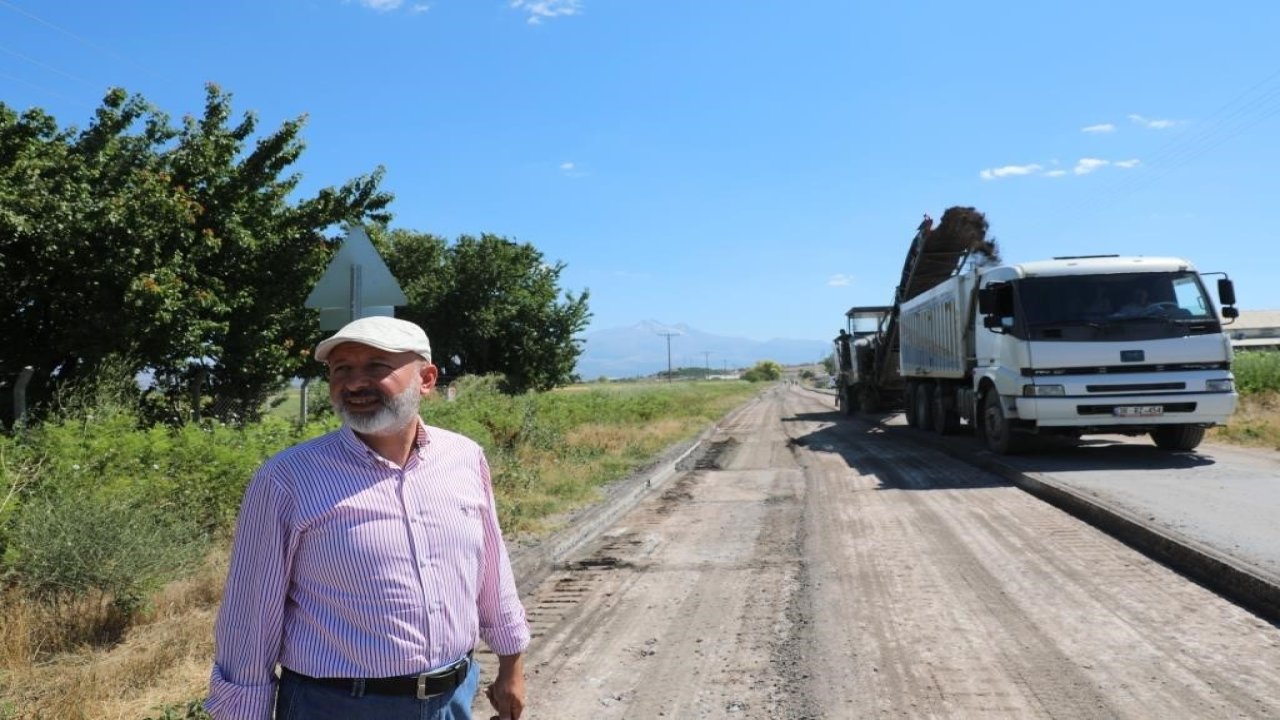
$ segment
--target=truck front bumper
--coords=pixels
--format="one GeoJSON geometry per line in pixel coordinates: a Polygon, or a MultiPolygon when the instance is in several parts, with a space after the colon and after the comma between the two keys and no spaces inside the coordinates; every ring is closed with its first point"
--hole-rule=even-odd
{"type": "Polygon", "coordinates": [[[1202,392],[1198,393],[1086,396],[1046,397],[1017,397],[1015,402],[1018,419],[1034,422],[1038,427],[1147,427],[1163,425],[1215,425],[1225,423],[1234,411],[1239,397],[1236,392],[1202,392]]]}

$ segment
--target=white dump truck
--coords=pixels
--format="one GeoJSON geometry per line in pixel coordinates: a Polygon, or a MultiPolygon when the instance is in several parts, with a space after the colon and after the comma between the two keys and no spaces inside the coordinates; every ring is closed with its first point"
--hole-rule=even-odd
{"type": "Polygon", "coordinates": [[[997,454],[1021,452],[1034,434],[1149,434],[1158,447],[1173,451],[1188,451],[1200,444],[1206,428],[1226,422],[1238,401],[1231,370],[1232,350],[1221,319],[1237,317],[1232,282],[1224,276],[1216,281],[1221,313],[1208,296],[1203,278],[1189,262],[1178,258],[1089,256],[983,267],[957,267],[954,275],[901,303],[899,310],[900,364],[907,420],[911,426],[950,434],[966,424],[997,454]]]}

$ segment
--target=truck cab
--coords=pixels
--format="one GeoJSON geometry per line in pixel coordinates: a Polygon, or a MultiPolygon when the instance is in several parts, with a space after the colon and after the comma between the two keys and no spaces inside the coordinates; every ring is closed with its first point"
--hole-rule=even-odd
{"type": "MultiPolygon", "coordinates": [[[[837,406],[847,415],[857,410],[872,412],[879,410],[886,398],[881,376],[886,361],[882,358],[887,352],[885,328],[894,310],[893,306],[855,306],[846,313],[847,325],[835,339],[835,357],[838,370],[835,380],[837,406]]],[[[891,366],[896,372],[896,358],[891,366]]]]}
{"type": "Polygon", "coordinates": [[[1230,280],[1219,281],[1220,314],[1191,263],[1177,258],[1106,256],[1063,258],[990,268],[978,281],[977,327],[974,334],[973,410],[978,428],[995,450],[1016,448],[1018,433],[1033,432],[1150,434],[1158,447],[1187,451],[1199,444],[1206,428],[1227,421],[1238,401],[1231,369],[1232,351],[1222,321],[1237,316],[1230,280]]]}

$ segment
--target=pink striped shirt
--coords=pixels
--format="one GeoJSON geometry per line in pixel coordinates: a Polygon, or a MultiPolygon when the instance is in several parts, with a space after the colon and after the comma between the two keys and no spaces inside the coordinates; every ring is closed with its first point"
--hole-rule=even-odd
{"type": "Polygon", "coordinates": [[[226,589],[215,627],[216,653],[206,707],[217,720],[270,720],[274,705],[274,671],[277,663],[303,674],[318,677],[386,677],[413,674],[448,665],[474,648],[478,637],[501,656],[525,651],[530,635],[497,520],[486,458],[477,444],[461,435],[420,423],[414,450],[403,469],[380,457],[346,427],[280,452],[262,465],[248,486],[238,519],[226,589]]]}

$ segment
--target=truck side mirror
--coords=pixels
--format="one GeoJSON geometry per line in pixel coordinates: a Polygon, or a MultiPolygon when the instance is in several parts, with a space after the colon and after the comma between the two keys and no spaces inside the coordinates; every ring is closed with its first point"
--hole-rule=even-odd
{"type": "Polygon", "coordinates": [[[989,314],[983,316],[983,324],[984,328],[1002,332],[1004,330],[1001,316],[989,314]]]}
{"type": "Polygon", "coordinates": [[[996,290],[989,286],[980,289],[977,296],[978,302],[978,310],[980,314],[989,316],[996,311],[996,290]]]}
{"type": "MultiPolygon", "coordinates": [[[[1232,281],[1228,278],[1221,278],[1217,281],[1218,289],[1218,293],[1220,304],[1225,305],[1232,305],[1237,304],[1232,281]]],[[[1224,310],[1224,317],[1226,316],[1224,310]]]]}
{"type": "Polygon", "coordinates": [[[1239,310],[1236,308],[1230,305],[1221,307],[1221,316],[1228,319],[1236,319],[1239,315],[1239,310]]]}

